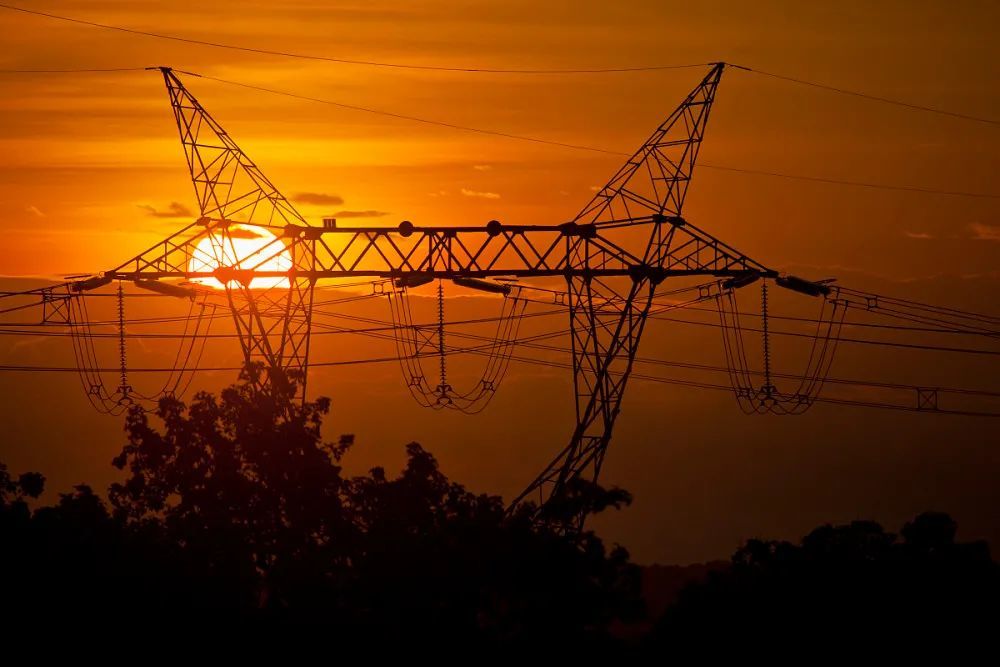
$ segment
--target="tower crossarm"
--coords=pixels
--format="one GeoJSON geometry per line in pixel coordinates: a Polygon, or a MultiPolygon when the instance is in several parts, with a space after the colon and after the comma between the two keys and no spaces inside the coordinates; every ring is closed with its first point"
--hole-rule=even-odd
{"type": "MultiPolygon", "coordinates": [[[[389,278],[417,275],[433,278],[476,277],[536,277],[557,276],[604,277],[623,276],[644,277],[656,284],[669,277],[686,276],[733,277],[751,272],[773,275],[769,269],[682,219],[654,216],[630,223],[632,228],[643,228],[661,240],[662,252],[639,258],[613,239],[614,233],[591,224],[566,223],[557,225],[506,225],[493,221],[484,226],[414,226],[406,221],[397,227],[308,227],[288,224],[250,256],[223,253],[218,256],[231,261],[215,264],[198,259],[207,245],[226,243],[230,222],[203,219],[105,274],[117,279],[132,280],[180,279],[199,280],[210,278],[248,282],[255,278],[295,276],[315,280],[358,277],[389,278]],[[288,270],[273,270],[274,257],[291,255],[298,259],[288,270]]],[[[255,226],[239,222],[240,234],[247,234],[255,226]]]]}

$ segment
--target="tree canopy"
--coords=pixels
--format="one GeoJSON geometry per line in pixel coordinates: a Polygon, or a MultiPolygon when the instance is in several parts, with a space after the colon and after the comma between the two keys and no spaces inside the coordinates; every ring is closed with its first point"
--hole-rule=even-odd
{"type": "Polygon", "coordinates": [[[927,512],[906,523],[897,536],[873,521],[854,521],[844,525],[822,525],[798,542],[751,539],[734,553],[730,568],[710,573],[705,581],[689,585],[661,619],[650,641],[650,646],[694,650],[708,654],[740,648],[808,645],[840,651],[852,646],[893,646],[898,650],[960,643],[966,646],[982,644],[994,634],[1000,618],[1000,571],[984,542],[956,542],[957,523],[945,513],[927,512]]]}
{"type": "MultiPolygon", "coordinates": [[[[640,590],[641,572],[621,546],[607,547],[594,532],[566,532],[575,517],[623,507],[632,500],[626,491],[577,482],[542,514],[530,503],[507,512],[500,496],[473,493],[445,476],[434,457],[416,442],[406,445],[406,465],[394,476],[378,466],[362,476],[345,476],[342,465],[355,443],[351,435],[327,442],[320,431],[331,404],[325,398],[290,407],[240,383],[216,395],[201,392],[189,404],[166,397],[152,415],[135,408],[126,416],[126,443],[112,464],[123,473],[104,498],[80,484],[50,505],[40,505],[46,479],[39,473],[12,474],[0,463],[0,607],[17,622],[133,627],[261,628],[271,637],[302,628],[316,629],[313,640],[358,639],[526,647],[547,644],[573,651],[622,647],[623,625],[649,627],[640,590]]],[[[696,651],[702,656],[739,647],[773,648],[794,641],[823,646],[834,640],[890,644],[918,632],[922,640],[960,639],[970,644],[991,636],[1000,620],[1000,570],[983,542],[959,543],[956,523],[946,514],[926,512],[892,534],[870,520],[818,527],[798,542],[750,539],[736,551],[727,567],[702,569],[701,579],[687,584],[638,647],[662,655],[696,651]]]]}
{"type": "MultiPolygon", "coordinates": [[[[209,618],[215,623],[263,623],[272,626],[321,626],[350,637],[441,637],[485,643],[537,642],[565,636],[596,645],[608,642],[611,621],[641,614],[638,570],[622,547],[607,548],[592,531],[574,536],[535,520],[534,506],[525,505],[508,514],[500,497],[473,493],[443,475],[434,457],[417,443],[406,445],[406,467],[395,477],[378,467],[361,476],[345,477],[340,463],[355,442],[349,435],[327,443],[320,432],[330,402],[324,398],[289,409],[242,383],[215,395],[199,393],[190,404],[165,397],[153,416],[135,408],[126,419],[127,442],[113,463],[126,477],[109,488],[107,503],[84,485],[61,497],[56,505],[29,512],[27,499],[41,494],[43,478],[25,474],[15,481],[2,469],[3,532],[11,538],[4,552],[4,572],[20,572],[3,586],[22,609],[52,609],[71,601],[103,614],[134,613],[163,620],[209,618]]],[[[565,509],[620,507],[631,499],[622,491],[583,485],[565,509]]]]}

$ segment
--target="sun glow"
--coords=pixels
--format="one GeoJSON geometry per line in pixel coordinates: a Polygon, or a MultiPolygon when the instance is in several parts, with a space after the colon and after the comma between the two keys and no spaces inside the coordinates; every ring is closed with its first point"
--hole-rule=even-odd
{"type": "MultiPolygon", "coordinates": [[[[232,225],[228,229],[213,232],[199,242],[189,262],[189,271],[193,273],[215,272],[220,269],[250,270],[265,272],[285,272],[291,269],[293,264],[290,254],[282,241],[268,230],[263,228],[232,225]]],[[[252,278],[249,285],[250,289],[263,289],[288,286],[288,278],[270,276],[252,278]]],[[[217,277],[198,277],[191,281],[222,290],[223,284],[217,277]]],[[[229,280],[228,287],[238,287],[238,280],[229,280]]]]}

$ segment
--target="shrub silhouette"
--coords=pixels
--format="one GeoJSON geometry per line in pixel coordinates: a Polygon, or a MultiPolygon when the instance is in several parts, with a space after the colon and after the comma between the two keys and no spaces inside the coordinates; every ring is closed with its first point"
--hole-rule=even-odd
{"type": "Polygon", "coordinates": [[[748,540],[734,555],[729,570],[711,573],[705,582],[688,586],[660,620],[649,645],[706,654],[761,647],[807,645],[841,651],[851,647],[894,646],[897,651],[946,642],[979,645],[993,635],[1000,619],[1000,568],[992,560],[985,542],[956,543],[956,523],[946,514],[928,512],[902,527],[901,539],[872,521],[856,521],[840,526],[825,525],[813,530],[797,544],[781,541],[748,540]]]}
{"type": "MultiPolygon", "coordinates": [[[[183,623],[275,628],[322,627],[332,636],[512,644],[573,639],[590,646],[609,643],[611,622],[641,614],[638,570],[621,547],[609,549],[591,532],[571,536],[534,521],[534,507],[526,504],[507,515],[500,497],[473,494],[441,473],[434,457],[415,442],[407,446],[407,465],[395,478],[379,467],[360,477],[344,477],[340,463],[354,443],[349,435],[332,443],[322,440],[321,424],[330,407],[326,398],[288,409],[245,383],[225,389],[218,397],[202,392],[189,404],[163,398],[154,417],[134,409],[126,419],[127,442],[113,463],[126,477],[110,487],[107,504],[84,485],[61,497],[56,505],[28,511],[28,499],[42,493],[42,477],[0,475],[0,514],[6,544],[3,555],[4,591],[10,605],[33,613],[85,604],[91,622],[183,623]]],[[[582,484],[565,510],[617,508],[630,500],[625,492],[582,484]]]]}
{"type": "MultiPolygon", "coordinates": [[[[594,533],[571,534],[560,529],[581,512],[592,514],[629,504],[629,493],[579,481],[539,519],[530,503],[507,513],[500,497],[473,493],[444,476],[433,456],[416,443],[408,444],[405,468],[395,477],[378,467],[361,476],[345,477],[340,464],[354,445],[351,435],[325,442],[320,429],[331,404],[325,398],[290,408],[241,382],[217,395],[199,393],[189,405],[168,397],[153,416],[134,409],[126,419],[127,442],[113,463],[125,476],[109,489],[107,502],[84,484],[60,496],[55,504],[31,509],[44,490],[44,477],[36,472],[14,476],[0,463],[0,595],[8,629],[44,619],[47,630],[60,626],[161,630],[179,625],[204,629],[220,642],[234,629],[260,630],[258,637],[283,637],[290,633],[309,645],[341,639],[449,645],[534,647],[546,643],[567,651],[622,649],[612,629],[643,616],[638,570],[622,547],[607,548],[594,533]]],[[[985,543],[959,543],[956,523],[945,513],[924,513],[893,534],[870,520],[818,527],[797,543],[751,539],[734,554],[731,565],[684,589],[640,647],[659,656],[742,652],[808,643],[816,649],[882,644],[914,646],[944,640],[972,645],[992,636],[1000,618],[1000,572],[985,543]]]]}

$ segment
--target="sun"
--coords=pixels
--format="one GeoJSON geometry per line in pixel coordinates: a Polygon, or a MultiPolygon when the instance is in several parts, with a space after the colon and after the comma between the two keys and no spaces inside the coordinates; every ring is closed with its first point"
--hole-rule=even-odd
{"type": "MultiPolygon", "coordinates": [[[[294,265],[287,248],[279,238],[265,228],[231,225],[228,229],[213,231],[197,244],[189,262],[189,271],[193,273],[211,272],[223,267],[273,272],[288,272],[294,265]]],[[[290,284],[287,277],[254,277],[248,286],[252,289],[266,289],[276,287],[286,287],[290,284]]],[[[191,281],[222,290],[225,286],[215,277],[205,278],[199,277],[191,281]]],[[[236,281],[230,281],[229,287],[237,287],[236,281]]]]}

